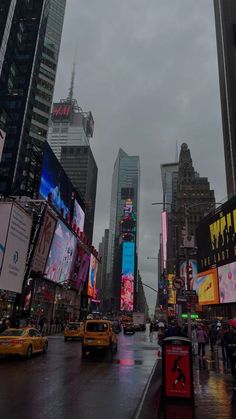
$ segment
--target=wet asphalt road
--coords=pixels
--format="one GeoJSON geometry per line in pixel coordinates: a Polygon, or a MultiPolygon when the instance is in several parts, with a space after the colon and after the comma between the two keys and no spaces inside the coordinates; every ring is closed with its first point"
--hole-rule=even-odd
{"type": "Polygon", "coordinates": [[[47,355],[36,355],[29,361],[21,359],[0,359],[0,419],[7,419],[120,419],[131,419],[143,392],[145,386],[156,360],[157,353],[156,342],[149,342],[148,333],[139,332],[132,336],[119,335],[118,351],[112,359],[110,354],[103,354],[89,355],[86,360],[81,360],[81,343],[77,341],[69,341],[65,343],[62,336],[49,337],[49,349],[47,355]]]}

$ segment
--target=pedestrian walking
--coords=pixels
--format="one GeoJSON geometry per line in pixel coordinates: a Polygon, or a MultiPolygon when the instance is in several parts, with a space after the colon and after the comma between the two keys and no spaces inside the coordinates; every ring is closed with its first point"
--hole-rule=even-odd
{"type": "Polygon", "coordinates": [[[230,326],[229,325],[229,329],[225,334],[223,338],[225,344],[227,356],[230,362],[231,372],[234,377],[236,377],[236,330],[234,327],[230,326]]]}
{"type": "Polygon", "coordinates": [[[150,342],[154,341],[153,340],[153,337],[154,325],[152,321],[150,324],[149,334],[150,342]]]}
{"type": "Polygon", "coordinates": [[[210,343],[211,351],[212,353],[214,349],[217,341],[218,332],[217,331],[215,324],[212,324],[212,325],[209,331],[209,337],[210,343]]]}
{"type": "Polygon", "coordinates": [[[205,329],[200,325],[197,328],[196,332],[196,336],[198,345],[198,354],[199,358],[201,355],[203,359],[205,356],[205,347],[208,340],[208,335],[205,329]]]}

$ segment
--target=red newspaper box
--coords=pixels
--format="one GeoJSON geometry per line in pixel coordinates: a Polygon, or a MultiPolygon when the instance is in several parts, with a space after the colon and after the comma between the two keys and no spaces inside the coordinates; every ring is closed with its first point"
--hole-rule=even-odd
{"type": "Polygon", "coordinates": [[[183,337],[174,336],[164,339],[163,344],[162,358],[163,374],[163,390],[165,397],[189,399],[193,399],[194,395],[193,384],[193,377],[192,354],[192,344],[190,340],[183,337]]]}

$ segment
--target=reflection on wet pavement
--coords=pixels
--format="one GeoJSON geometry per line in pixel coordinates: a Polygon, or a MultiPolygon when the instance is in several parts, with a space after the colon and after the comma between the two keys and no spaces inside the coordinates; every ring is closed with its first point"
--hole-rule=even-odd
{"type": "Polygon", "coordinates": [[[186,401],[182,401],[175,403],[168,402],[164,403],[161,418],[166,419],[222,419],[231,419],[236,418],[236,380],[234,384],[229,367],[226,362],[223,362],[217,350],[213,353],[209,352],[205,360],[200,359],[196,356],[194,360],[194,403],[192,404],[186,401]]]}

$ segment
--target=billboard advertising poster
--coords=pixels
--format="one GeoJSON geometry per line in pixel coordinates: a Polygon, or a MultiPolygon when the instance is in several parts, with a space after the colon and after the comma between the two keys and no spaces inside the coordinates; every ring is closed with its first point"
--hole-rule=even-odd
{"type": "Polygon", "coordinates": [[[14,292],[21,293],[24,276],[29,244],[32,224],[32,218],[23,209],[16,205],[12,204],[5,246],[0,277],[0,288],[14,292]]]}
{"type": "Polygon", "coordinates": [[[4,222],[1,222],[0,235],[0,273],[1,271],[1,270],[6,243],[7,237],[7,232],[10,218],[12,206],[12,204],[6,203],[2,202],[4,203],[0,203],[0,220],[4,220],[4,222]]]}
{"type": "Polygon", "coordinates": [[[40,273],[44,273],[44,270],[50,248],[54,233],[56,225],[56,220],[53,216],[49,211],[47,211],[44,218],[41,228],[35,251],[31,268],[32,271],[40,273]]]}
{"type": "Polygon", "coordinates": [[[121,298],[120,307],[121,311],[133,311],[134,305],[134,279],[135,257],[135,242],[124,242],[122,250],[122,264],[121,287],[121,298]]]}
{"type": "Polygon", "coordinates": [[[6,133],[2,130],[0,128],[0,160],[1,162],[3,150],[5,142],[6,137],[6,133]]]}
{"type": "Polygon", "coordinates": [[[190,355],[190,347],[187,345],[175,345],[170,343],[170,344],[164,346],[164,350],[165,354],[164,358],[165,378],[165,395],[168,397],[175,397],[192,398],[192,389],[190,365],[191,364],[190,355]]]}
{"type": "Polygon", "coordinates": [[[196,233],[198,252],[198,264],[199,272],[205,271],[214,265],[217,267],[234,262],[236,259],[236,195],[234,197],[221,206],[221,207],[210,214],[201,221],[200,222],[197,228],[196,233]]]}
{"type": "Polygon", "coordinates": [[[203,305],[218,304],[219,302],[218,282],[217,275],[217,269],[215,268],[198,274],[198,276],[194,281],[192,285],[192,289],[195,290],[198,296],[199,300],[199,304],[203,305]]]}
{"type": "Polygon", "coordinates": [[[235,262],[219,267],[218,269],[219,291],[219,295],[220,303],[228,303],[235,302],[236,300],[236,262],[235,262]]]}
{"type": "Polygon", "coordinates": [[[83,210],[76,199],[74,201],[73,221],[73,223],[75,223],[78,228],[79,226],[80,231],[84,231],[84,229],[85,213],[83,210]]]}
{"type": "Polygon", "coordinates": [[[66,280],[70,279],[70,275],[73,261],[74,257],[74,253],[76,250],[77,240],[73,233],[69,230],[61,220],[58,220],[56,228],[50,250],[46,265],[45,272],[46,277],[51,280],[55,282],[63,282],[66,280]]]}
{"type": "MultiPolygon", "coordinates": [[[[190,270],[191,268],[192,274],[190,278],[189,277],[190,283],[190,289],[194,289],[192,287],[195,280],[197,279],[198,271],[197,261],[194,259],[189,259],[188,266],[190,270]]],[[[180,277],[184,279],[185,284],[185,288],[187,288],[187,265],[186,261],[184,261],[180,263],[180,277]]]]}
{"type": "Polygon", "coordinates": [[[90,262],[90,266],[88,284],[88,289],[87,294],[90,298],[95,299],[96,297],[96,284],[97,266],[97,260],[91,253],[90,262]]]}
{"type": "Polygon", "coordinates": [[[166,269],[167,251],[167,247],[168,231],[167,212],[168,211],[162,211],[161,218],[162,237],[162,270],[166,269]]]}
{"type": "Polygon", "coordinates": [[[39,192],[42,198],[46,199],[50,204],[54,206],[63,217],[66,218],[70,215],[70,211],[73,189],[72,183],[70,182],[68,177],[48,144],[45,144],[44,154],[41,175],[40,185],[39,192]]]}
{"type": "Polygon", "coordinates": [[[168,277],[169,286],[168,287],[168,304],[176,304],[176,292],[173,286],[174,276],[174,274],[169,274],[168,277]]]}
{"type": "Polygon", "coordinates": [[[90,266],[90,255],[86,253],[86,252],[77,242],[77,247],[74,258],[73,265],[71,273],[71,282],[74,288],[78,289],[79,290],[82,284],[88,279],[88,275],[90,266]]]}

